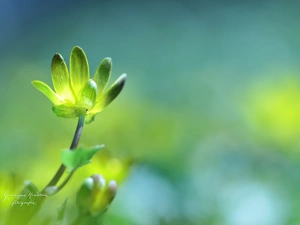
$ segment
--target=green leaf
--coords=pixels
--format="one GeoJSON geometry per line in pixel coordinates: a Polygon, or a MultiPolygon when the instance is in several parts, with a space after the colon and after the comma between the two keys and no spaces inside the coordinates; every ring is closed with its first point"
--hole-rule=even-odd
{"type": "Polygon", "coordinates": [[[77,97],[78,103],[78,105],[83,107],[86,108],[91,108],[94,104],[96,100],[97,94],[97,84],[91,78],[83,87],[80,91],[77,97]]]}
{"type": "Polygon", "coordinates": [[[104,145],[97,145],[97,146],[90,148],[86,149],[82,148],[78,148],[74,150],[71,150],[67,149],[62,151],[61,158],[62,163],[68,168],[68,172],[71,172],[75,170],[80,167],[90,163],[92,158],[100,149],[104,147],[104,145]]]}
{"type": "Polygon", "coordinates": [[[43,82],[36,80],[34,81],[32,81],[32,85],[38,90],[44,94],[53,104],[57,105],[61,104],[60,98],[59,97],[48,85],[43,82]]]}
{"type": "Polygon", "coordinates": [[[97,113],[101,111],[115,99],[119,94],[123,88],[124,87],[127,75],[126,74],[122,74],[109,89],[102,97],[101,99],[96,102],[94,107],[92,108],[91,113],[97,113]]]}
{"type": "Polygon", "coordinates": [[[87,58],[84,51],[80,47],[76,46],[72,49],[72,51],[70,57],[70,77],[71,85],[75,93],[78,93],[81,89],[84,84],[89,80],[89,67],[87,58]]]}
{"type": "Polygon", "coordinates": [[[52,78],[54,89],[58,95],[64,98],[65,99],[70,99],[68,100],[74,101],[74,97],[70,88],[69,75],[67,67],[65,62],[63,58],[60,54],[55,54],[52,60],[51,66],[51,70],[52,78]]]}
{"type": "Polygon", "coordinates": [[[47,198],[47,195],[40,193],[39,192],[37,188],[32,182],[26,180],[25,185],[25,186],[21,193],[17,195],[12,204],[9,210],[7,220],[5,224],[8,225],[18,225],[22,224],[25,225],[29,223],[33,217],[39,210],[44,201],[43,201],[46,196],[47,198]]]}
{"type": "Polygon", "coordinates": [[[93,78],[97,84],[99,93],[98,95],[99,97],[100,98],[106,87],[111,75],[112,69],[112,59],[107,57],[102,60],[93,78]]]}
{"type": "Polygon", "coordinates": [[[66,199],[63,204],[62,204],[60,208],[57,209],[57,214],[58,212],[57,219],[57,225],[62,225],[64,224],[65,214],[66,207],[68,199],[66,199]]]}

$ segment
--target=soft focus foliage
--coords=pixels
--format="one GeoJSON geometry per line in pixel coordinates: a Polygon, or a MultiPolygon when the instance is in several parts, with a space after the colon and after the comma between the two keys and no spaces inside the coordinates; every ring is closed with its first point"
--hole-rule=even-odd
{"type": "MultiPolygon", "coordinates": [[[[13,193],[20,191],[24,180],[29,178],[39,189],[46,185],[59,165],[61,149],[68,148],[76,125],[75,121],[55,117],[51,111],[52,104],[31,87],[30,81],[40,79],[51,85],[50,59],[57,51],[67,57],[73,46],[80,45],[88,55],[90,71],[95,71],[101,59],[111,57],[114,62],[114,74],[127,73],[129,78],[125,88],[117,99],[96,117],[93,123],[84,127],[80,147],[94,146],[98,144],[105,144],[105,148],[95,155],[91,164],[79,169],[63,191],[47,201],[38,218],[52,223],[58,209],[68,197],[67,216],[74,219],[76,192],[86,178],[94,174],[102,174],[106,181],[117,180],[118,192],[113,203],[103,219],[103,224],[112,225],[290,225],[299,224],[300,148],[300,100],[300,33],[298,27],[300,2],[294,1],[184,1],[104,1],[33,1],[29,4],[26,0],[15,1],[5,0],[0,3],[1,27],[0,43],[1,51],[0,101],[1,105],[0,150],[0,194],[7,190],[13,193]]],[[[0,223],[10,203],[0,200],[0,223]]]]}

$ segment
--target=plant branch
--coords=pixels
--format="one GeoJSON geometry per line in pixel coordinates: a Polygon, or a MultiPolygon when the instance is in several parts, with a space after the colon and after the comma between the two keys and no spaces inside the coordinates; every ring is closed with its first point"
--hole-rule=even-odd
{"type": "Polygon", "coordinates": [[[59,192],[68,182],[71,178],[75,171],[74,169],[71,173],[70,172],[68,176],[57,188],[55,194],[59,192]]]}
{"type": "MultiPolygon", "coordinates": [[[[78,145],[82,133],[84,122],[84,115],[80,115],[78,119],[78,123],[76,128],[72,142],[70,146],[70,150],[74,150],[78,145]]],[[[46,186],[43,190],[42,193],[44,193],[47,187],[55,186],[58,182],[62,176],[66,169],[66,168],[62,163],[61,165],[54,176],[51,180],[46,186]]],[[[61,188],[66,184],[71,177],[73,173],[72,172],[62,185],[60,185],[61,188]]]]}

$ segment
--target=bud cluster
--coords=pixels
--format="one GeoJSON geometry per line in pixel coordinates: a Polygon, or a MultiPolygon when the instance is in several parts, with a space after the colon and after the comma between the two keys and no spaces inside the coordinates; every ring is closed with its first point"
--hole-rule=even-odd
{"type": "Polygon", "coordinates": [[[114,198],[116,194],[117,190],[117,184],[115,180],[110,180],[107,185],[104,177],[98,174],[95,174],[90,177],[86,178],[77,193],[76,203],[79,209],[82,214],[89,214],[94,215],[99,214],[105,211],[108,207],[114,198]]]}

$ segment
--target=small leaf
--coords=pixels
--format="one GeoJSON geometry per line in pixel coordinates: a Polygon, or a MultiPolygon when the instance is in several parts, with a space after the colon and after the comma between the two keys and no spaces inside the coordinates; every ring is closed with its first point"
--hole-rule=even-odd
{"type": "Polygon", "coordinates": [[[60,208],[57,209],[57,214],[58,212],[57,219],[57,225],[62,225],[64,224],[65,212],[68,199],[66,199],[63,204],[62,204],[60,208]]]}
{"type": "Polygon", "coordinates": [[[78,148],[74,150],[68,150],[70,149],[64,150],[62,151],[61,158],[62,163],[68,168],[68,172],[73,172],[71,171],[75,170],[80,167],[90,163],[92,158],[100,149],[104,147],[104,145],[97,145],[97,146],[87,149],[82,148],[78,148]]]}

